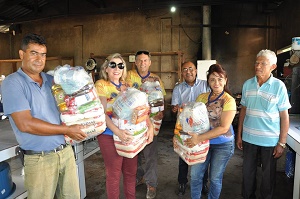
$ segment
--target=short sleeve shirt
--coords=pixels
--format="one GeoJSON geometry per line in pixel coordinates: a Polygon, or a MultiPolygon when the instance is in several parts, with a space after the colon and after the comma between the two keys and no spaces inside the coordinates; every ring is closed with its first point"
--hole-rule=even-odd
{"type": "MultiPolygon", "coordinates": [[[[98,96],[103,97],[105,97],[107,101],[106,114],[110,117],[112,117],[113,112],[112,107],[113,104],[120,91],[117,89],[115,85],[114,85],[109,81],[103,80],[105,79],[101,79],[97,81],[96,80],[95,86],[98,96]]],[[[109,135],[113,135],[113,132],[107,127],[103,134],[109,135]]],[[[126,83],[121,83],[124,84],[126,83]]]]}
{"type": "Polygon", "coordinates": [[[256,76],[246,81],[243,86],[242,93],[241,104],[246,107],[246,114],[244,120],[243,126],[242,139],[247,142],[253,144],[260,146],[271,147],[276,146],[279,138],[280,130],[280,112],[289,109],[291,106],[288,97],[287,90],[283,82],[276,78],[272,76],[263,84],[259,87],[256,76]]]}
{"type": "MultiPolygon", "coordinates": [[[[224,94],[219,98],[211,102],[208,102],[209,96],[210,93],[204,93],[198,96],[197,100],[195,101],[205,103],[208,111],[208,115],[210,123],[211,129],[220,126],[221,115],[223,111],[235,111],[236,109],[236,103],[234,98],[227,93],[225,91],[224,94]]],[[[234,139],[234,132],[231,124],[230,128],[227,133],[219,136],[210,140],[210,144],[219,144],[224,143],[230,141],[234,139]]]]}
{"type": "Polygon", "coordinates": [[[202,93],[205,93],[210,91],[210,89],[207,84],[207,81],[198,79],[197,78],[193,86],[191,86],[185,82],[185,81],[175,86],[175,87],[173,90],[172,96],[172,100],[171,105],[180,105],[184,104],[188,102],[194,102],[198,96],[202,93]]]}
{"type": "MultiPolygon", "coordinates": [[[[142,83],[142,79],[140,75],[138,74],[136,70],[133,69],[133,70],[128,71],[126,81],[130,82],[134,88],[139,89],[142,83]]],[[[155,77],[159,79],[159,81],[162,91],[163,95],[166,95],[166,90],[165,92],[164,86],[159,76],[155,74],[150,72],[148,76],[150,76],[155,77]]]]}
{"type": "Polygon", "coordinates": [[[23,72],[21,68],[18,71],[6,77],[1,86],[2,90],[3,103],[4,109],[4,114],[8,116],[13,130],[15,134],[17,140],[21,148],[25,150],[31,150],[40,151],[51,150],[55,148],[60,145],[65,143],[64,136],[62,135],[58,135],[44,136],[32,134],[25,132],[21,132],[17,127],[10,115],[15,112],[30,110],[32,117],[48,122],[52,124],[60,124],[60,114],[58,110],[54,96],[52,94],[51,89],[53,82],[53,77],[47,74],[42,72],[41,75],[43,79],[42,87],[36,82],[31,79],[28,75],[23,72]]]}

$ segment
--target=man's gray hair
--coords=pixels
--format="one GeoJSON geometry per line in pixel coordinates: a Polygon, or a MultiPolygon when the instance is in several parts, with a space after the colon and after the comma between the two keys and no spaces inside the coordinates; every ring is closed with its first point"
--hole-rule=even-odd
{"type": "Polygon", "coordinates": [[[275,53],[273,51],[266,49],[265,50],[261,50],[257,55],[257,57],[262,56],[266,57],[269,61],[271,65],[275,64],[276,66],[277,61],[277,57],[275,53]]]}

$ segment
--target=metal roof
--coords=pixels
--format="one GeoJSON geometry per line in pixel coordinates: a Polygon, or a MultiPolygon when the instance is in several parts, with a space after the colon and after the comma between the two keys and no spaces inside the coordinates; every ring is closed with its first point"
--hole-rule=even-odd
{"type": "Polygon", "coordinates": [[[265,10],[269,9],[272,10],[276,9],[284,0],[180,0],[176,1],[172,0],[0,0],[0,32],[6,32],[11,26],[28,22],[50,18],[58,18],[70,16],[90,15],[129,11],[140,11],[152,9],[157,9],[167,7],[174,5],[180,7],[191,7],[207,5],[221,5],[226,4],[249,3],[263,5],[265,10]]]}

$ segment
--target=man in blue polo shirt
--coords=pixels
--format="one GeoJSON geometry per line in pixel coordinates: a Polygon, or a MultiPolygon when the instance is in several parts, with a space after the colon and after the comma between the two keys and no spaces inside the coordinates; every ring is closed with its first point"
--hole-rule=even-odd
{"type": "Polygon", "coordinates": [[[28,194],[28,198],[54,198],[55,194],[57,198],[80,199],[80,193],[75,160],[73,151],[71,146],[65,144],[64,134],[75,140],[83,140],[87,135],[81,131],[82,126],[78,125],[68,126],[61,125],[60,117],[55,100],[51,92],[51,87],[53,83],[53,77],[43,72],[45,66],[47,49],[45,40],[42,36],[30,33],[23,38],[19,55],[22,61],[22,66],[14,73],[6,77],[1,86],[2,92],[4,110],[4,114],[8,116],[17,140],[24,154],[24,159],[25,185],[28,194]]]}
{"type": "Polygon", "coordinates": [[[243,151],[243,175],[242,194],[244,199],[256,198],[255,191],[256,193],[256,173],[259,155],[262,167],[262,173],[259,196],[257,198],[262,198],[269,199],[274,198],[274,192],[276,180],[276,167],[277,159],[281,157],[286,146],[286,142],[289,125],[289,119],[288,110],[291,106],[289,101],[286,87],[282,81],[273,77],[272,72],[276,68],[277,58],[275,52],[268,50],[261,50],[257,55],[255,65],[255,76],[244,83],[242,91],[241,107],[238,127],[237,142],[237,147],[243,151]]]}
{"type": "MultiPolygon", "coordinates": [[[[194,102],[198,96],[202,93],[209,92],[210,90],[209,85],[208,87],[207,81],[203,80],[197,79],[197,71],[196,66],[191,62],[189,61],[182,64],[182,74],[184,81],[178,85],[173,89],[171,106],[172,104],[172,112],[177,114],[178,109],[183,105],[188,102],[194,102]]],[[[178,195],[185,195],[186,185],[188,181],[187,177],[188,173],[188,164],[183,160],[179,156],[179,167],[178,180],[179,186],[178,195]]],[[[203,187],[202,189],[202,193],[205,194],[208,192],[207,185],[207,170],[204,179],[203,187]]]]}

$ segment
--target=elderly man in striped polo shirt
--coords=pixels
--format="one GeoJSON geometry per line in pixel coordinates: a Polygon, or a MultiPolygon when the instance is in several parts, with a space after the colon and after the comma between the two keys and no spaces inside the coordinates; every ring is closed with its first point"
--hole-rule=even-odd
{"type": "Polygon", "coordinates": [[[286,87],[282,81],[272,76],[272,72],[276,67],[277,58],[274,52],[269,50],[261,50],[257,55],[255,65],[255,76],[244,83],[242,91],[241,108],[239,120],[237,140],[237,147],[243,151],[243,175],[242,194],[244,199],[252,198],[256,198],[256,173],[258,162],[262,165],[262,174],[260,188],[260,192],[258,198],[270,199],[274,197],[274,192],[276,180],[276,167],[277,159],[281,157],[284,151],[289,127],[289,119],[288,110],[291,106],[289,100],[286,87]]]}

